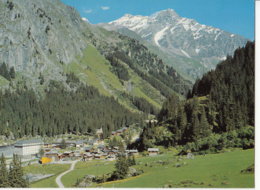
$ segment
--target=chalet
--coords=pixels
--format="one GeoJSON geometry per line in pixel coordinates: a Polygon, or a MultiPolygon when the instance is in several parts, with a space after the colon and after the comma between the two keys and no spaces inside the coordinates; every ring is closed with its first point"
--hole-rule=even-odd
{"type": "Polygon", "coordinates": [[[110,161],[114,161],[116,159],[116,155],[108,155],[107,160],[110,161]]]}
{"type": "Polygon", "coordinates": [[[45,152],[50,152],[51,150],[51,148],[45,148],[45,150],[44,148],[45,152]]]}
{"type": "Polygon", "coordinates": [[[109,154],[113,151],[112,150],[106,149],[104,149],[103,152],[109,154]]]}
{"type": "Polygon", "coordinates": [[[111,154],[115,154],[114,155],[118,154],[119,151],[117,150],[113,150],[109,153],[111,154]]]}
{"type": "Polygon", "coordinates": [[[131,155],[138,155],[138,150],[129,150],[128,154],[131,155]]]}
{"type": "Polygon", "coordinates": [[[63,159],[65,157],[63,153],[59,153],[58,157],[59,155],[59,160],[63,159]]]}
{"type": "Polygon", "coordinates": [[[159,152],[159,148],[148,148],[149,156],[153,156],[158,154],[159,152]]]}
{"type": "Polygon", "coordinates": [[[52,143],[52,147],[58,149],[62,148],[61,147],[60,144],[55,144],[57,143],[53,144],[52,143]]]}
{"type": "Polygon", "coordinates": [[[44,143],[44,147],[45,149],[48,148],[52,148],[52,143],[44,143]]]}
{"type": "Polygon", "coordinates": [[[45,155],[45,157],[50,158],[54,159],[52,160],[55,161],[59,161],[60,160],[59,155],[60,154],[56,151],[49,151],[51,152],[46,152],[45,155]]]}
{"type": "Polygon", "coordinates": [[[93,159],[94,157],[95,156],[89,153],[84,153],[83,157],[83,161],[89,161],[93,159]]]}
{"type": "Polygon", "coordinates": [[[98,154],[98,151],[95,150],[90,153],[93,155],[98,154]]]}
{"type": "Polygon", "coordinates": [[[76,147],[76,141],[66,141],[67,148],[68,147],[76,147]]]}
{"type": "Polygon", "coordinates": [[[121,129],[120,129],[116,131],[117,133],[117,135],[119,135],[123,134],[123,130],[121,129]]]}
{"type": "Polygon", "coordinates": [[[105,159],[104,155],[98,154],[97,154],[93,157],[96,159],[105,159]]]}
{"type": "Polygon", "coordinates": [[[89,152],[89,153],[94,151],[94,148],[91,147],[87,147],[85,150],[85,152],[89,152]]]}
{"type": "Polygon", "coordinates": [[[72,151],[66,151],[63,153],[64,157],[72,157],[74,155],[72,151]]]}
{"type": "Polygon", "coordinates": [[[106,145],[105,145],[99,145],[97,148],[102,151],[108,148],[107,147],[106,145]]]}
{"type": "Polygon", "coordinates": [[[74,157],[78,158],[76,159],[80,159],[84,156],[80,153],[74,153],[74,157]]]}
{"type": "Polygon", "coordinates": [[[78,148],[83,147],[83,145],[84,145],[82,140],[79,140],[75,142],[75,147],[78,148]]]}
{"type": "Polygon", "coordinates": [[[117,132],[116,131],[112,131],[111,134],[113,136],[117,136],[117,132]]]}
{"type": "Polygon", "coordinates": [[[96,139],[92,141],[91,140],[90,145],[96,146],[105,144],[104,143],[104,141],[99,139],[96,139]]]}
{"type": "Polygon", "coordinates": [[[14,143],[14,152],[19,156],[23,157],[27,157],[36,156],[39,152],[41,148],[43,148],[44,143],[43,142],[42,140],[20,140],[14,143]]]}

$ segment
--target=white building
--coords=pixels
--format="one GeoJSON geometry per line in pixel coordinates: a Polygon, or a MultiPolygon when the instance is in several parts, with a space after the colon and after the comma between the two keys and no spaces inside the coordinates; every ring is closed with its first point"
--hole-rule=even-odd
{"type": "Polygon", "coordinates": [[[148,148],[149,156],[154,156],[158,154],[159,152],[159,148],[148,148]]]}
{"type": "Polygon", "coordinates": [[[18,156],[27,157],[36,156],[39,152],[42,147],[43,149],[43,146],[44,144],[42,140],[21,140],[14,143],[14,151],[18,156]]]}

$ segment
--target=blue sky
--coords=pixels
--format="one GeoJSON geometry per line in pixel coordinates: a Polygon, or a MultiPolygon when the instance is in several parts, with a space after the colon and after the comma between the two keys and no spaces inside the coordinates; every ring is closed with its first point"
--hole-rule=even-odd
{"type": "Polygon", "coordinates": [[[127,14],[149,16],[154,13],[162,10],[171,9],[175,10],[177,14],[183,17],[194,19],[200,23],[218,28],[237,34],[241,35],[254,41],[254,19],[255,11],[254,7],[255,5],[254,0],[61,0],[64,4],[74,6],[82,17],[86,18],[93,24],[108,22],[115,20],[127,14]]]}

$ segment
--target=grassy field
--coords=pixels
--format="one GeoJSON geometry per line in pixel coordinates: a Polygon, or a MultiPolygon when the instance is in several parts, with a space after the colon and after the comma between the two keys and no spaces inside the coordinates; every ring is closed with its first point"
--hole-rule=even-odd
{"type": "Polygon", "coordinates": [[[201,188],[204,187],[211,188],[209,187],[220,188],[254,188],[254,174],[240,174],[241,170],[245,169],[254,163],[254,150],[239,150],[237,151],[229,152],[227,153],[213,154],[205,156],[195,156],[195,159],[191,160],[182,158],[182,161],[178,161],[178,158],[170,154],[154,157],[141,158],[137,159],[137,163],[141,160],[142,164],[135,167],[137,170],[142,169],[145,171],[142,175],[113,183],[106,183],[100,185],[103,187],[111,187],[124,188],[128,187],[132,188],[137,187],[147,187],[151,188],[162,187],[167,184],[173,187],[197,187],[201,188]],[[165,161],[169,161],[169,164],[163,165],[157,162],[158,160],[165,161]],[[181,164],[181,167],[175,167],[176,162],[177,163],[181,164]],[[148,166],[144,165],[148,162],[148,166]]]}
{"type": "MultiPolygon", "coordinates": [[[[202,155],[195,156],[195,159],[185,159],[186,156],[178,157],[175,151],[169,151],[164,154],[153,157],[145,156],[137,156],[136,161],[137,165],[131,166],[137,170],[142,170],[145,172],[140,175],[135,177],[130,177],[126,179],[112,182],[108,182],[101,184],[96,184],[94,183],[92,187],[103,187],[108,188],[112,187],[121,188],[138,188],[161,188],[167,185],[173,187],[186,188],[184,187],[195,188],[244,188],[254,188],[254,174],[252,173],[242,174],[241,171],[254,164],[254,149],[249,150],[237,150],[225,153],[202,155]],[[180,167],[176,167],[176,163],[180,164],[180,167]]],[[[86,174],[98,176],[113,172],[115,169],[114,165],[116,161],[110,162],[106,162],[102,161],[78,162],[75,166],[74,170],[63,176],[61,180],[65,187],[72,187],[78,179],[82,179],[86,174]]],[[[30,187],[57,187],[55,180],[57,174],[69,169],[70,165],[49,165],[43,166],[34,165],[25,167],[25,173],[30,173],[38,171],[45,174],[55,173],[56,175],[47,179],[31,184],[30,187]]]]}
{"type": "Polygon", "coordinates": [[[44,165],[32,164],[33,165],[23,167],[24,173],[31,173],[35,174],[39,173],[44,174],[55,174],[54,176],[35,182],[31,183],[30,186],[32,188],[38,188],[43,187],[45,188],[58,187],[58,186],[55,181],[56,177],[61,173],[68,170],[70,168],[71,164],[55,164],[47,165],[49,164],[44,165]]]}
{"type": "Polygon", "coordinates": [[[101,159],[100,161],[84,162],[77,162],[77,164],[75,166],[74,170],[65,175],[61,178],[61,181],[65,187],[72,187],[72,186],[77,180],[78,179],[82,179],[86,174],[90,175],[101,176],[104,174],[106,174],[113,171],[115,162],[103,162],[101,159]]]}

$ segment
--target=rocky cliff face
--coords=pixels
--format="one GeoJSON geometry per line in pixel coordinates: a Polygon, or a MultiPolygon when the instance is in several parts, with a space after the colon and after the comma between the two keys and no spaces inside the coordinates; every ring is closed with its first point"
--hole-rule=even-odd
{"type": "Polygon", "coordinates": [[[138,41],[115,32],[108,31],[103,28],[91,25],[86,20],[81,18],[79,14],[74,8],[65,5],[58,0],[5,0],[0,2],[0,64],[5,63],[10,68],[14,67],[16,73],[15,78],[9,79],[0,76],[0,88],[5,88],[9,85],[12,91],[19,88],[32,89],[36,91],[39,98],[44,98],[46,92],[51,87],[55,88],[60,86],[64,86],[66,90],[76,90],[79,83],[84,83],[93,86],[98,89],[100,93],[117,98],[120,103],[131,109],[136,111],[136,107],[132,102],[132,97],[139,97],[143,98],[159,109],[165,97],[174,93],[179,96],[182,97],[191,85],[190,81],[186,81],[179,75],[175,69],[168,66],[154,53],[150,52],[148,48],[138,41]],[[121,77],[124,73],[129,77],[121,77]]]}
{"type": "Polygon", "coordinates": [[[4,62],[10,67],[14,67],[16,72],[21,72],[26,76],[36,80],[33,76],[38,76],[40,72],[44,72],[47,79],[63,80],[61,74],[63,65],[75,61],[75,55],[82,55],[82,51],[86,46],[86,41],[84,40],[83,31],[87,29],[87,24],[83,23],[79,14],[74,8],[65,6],[64,4],[57,0],[34,1],[28,0],[18,0],[8,1],[0,1],[0,21],[1,25],[0,30],[0,63],[4,62]]]}
{"type": "Polygon", "coordinates": [[[174,10],[168,9],[154,14],[151,16],[134,16],[128,14],[119,19],[103,25],[107,29],[120,31],[122,28],[126,28],[137,33],[137,34],[150,43],[169,55],[173,55],[178,57],[182,57],[187,61],[185,63],[179,59],[179,67],[186,70],[187,73],[192,69],[196,69],[198,66],[198,62],[193,68],[187,65],[196,62],[196,61],[201,63],[206,70],[213,69],[219,61],[225,59],[227,54],[232,55],[238,46],[244,46],[248,40],[241,36],[209,26],[199,24],[198,22],[192,19],[184,18],[180,17],[174,10]]]}

